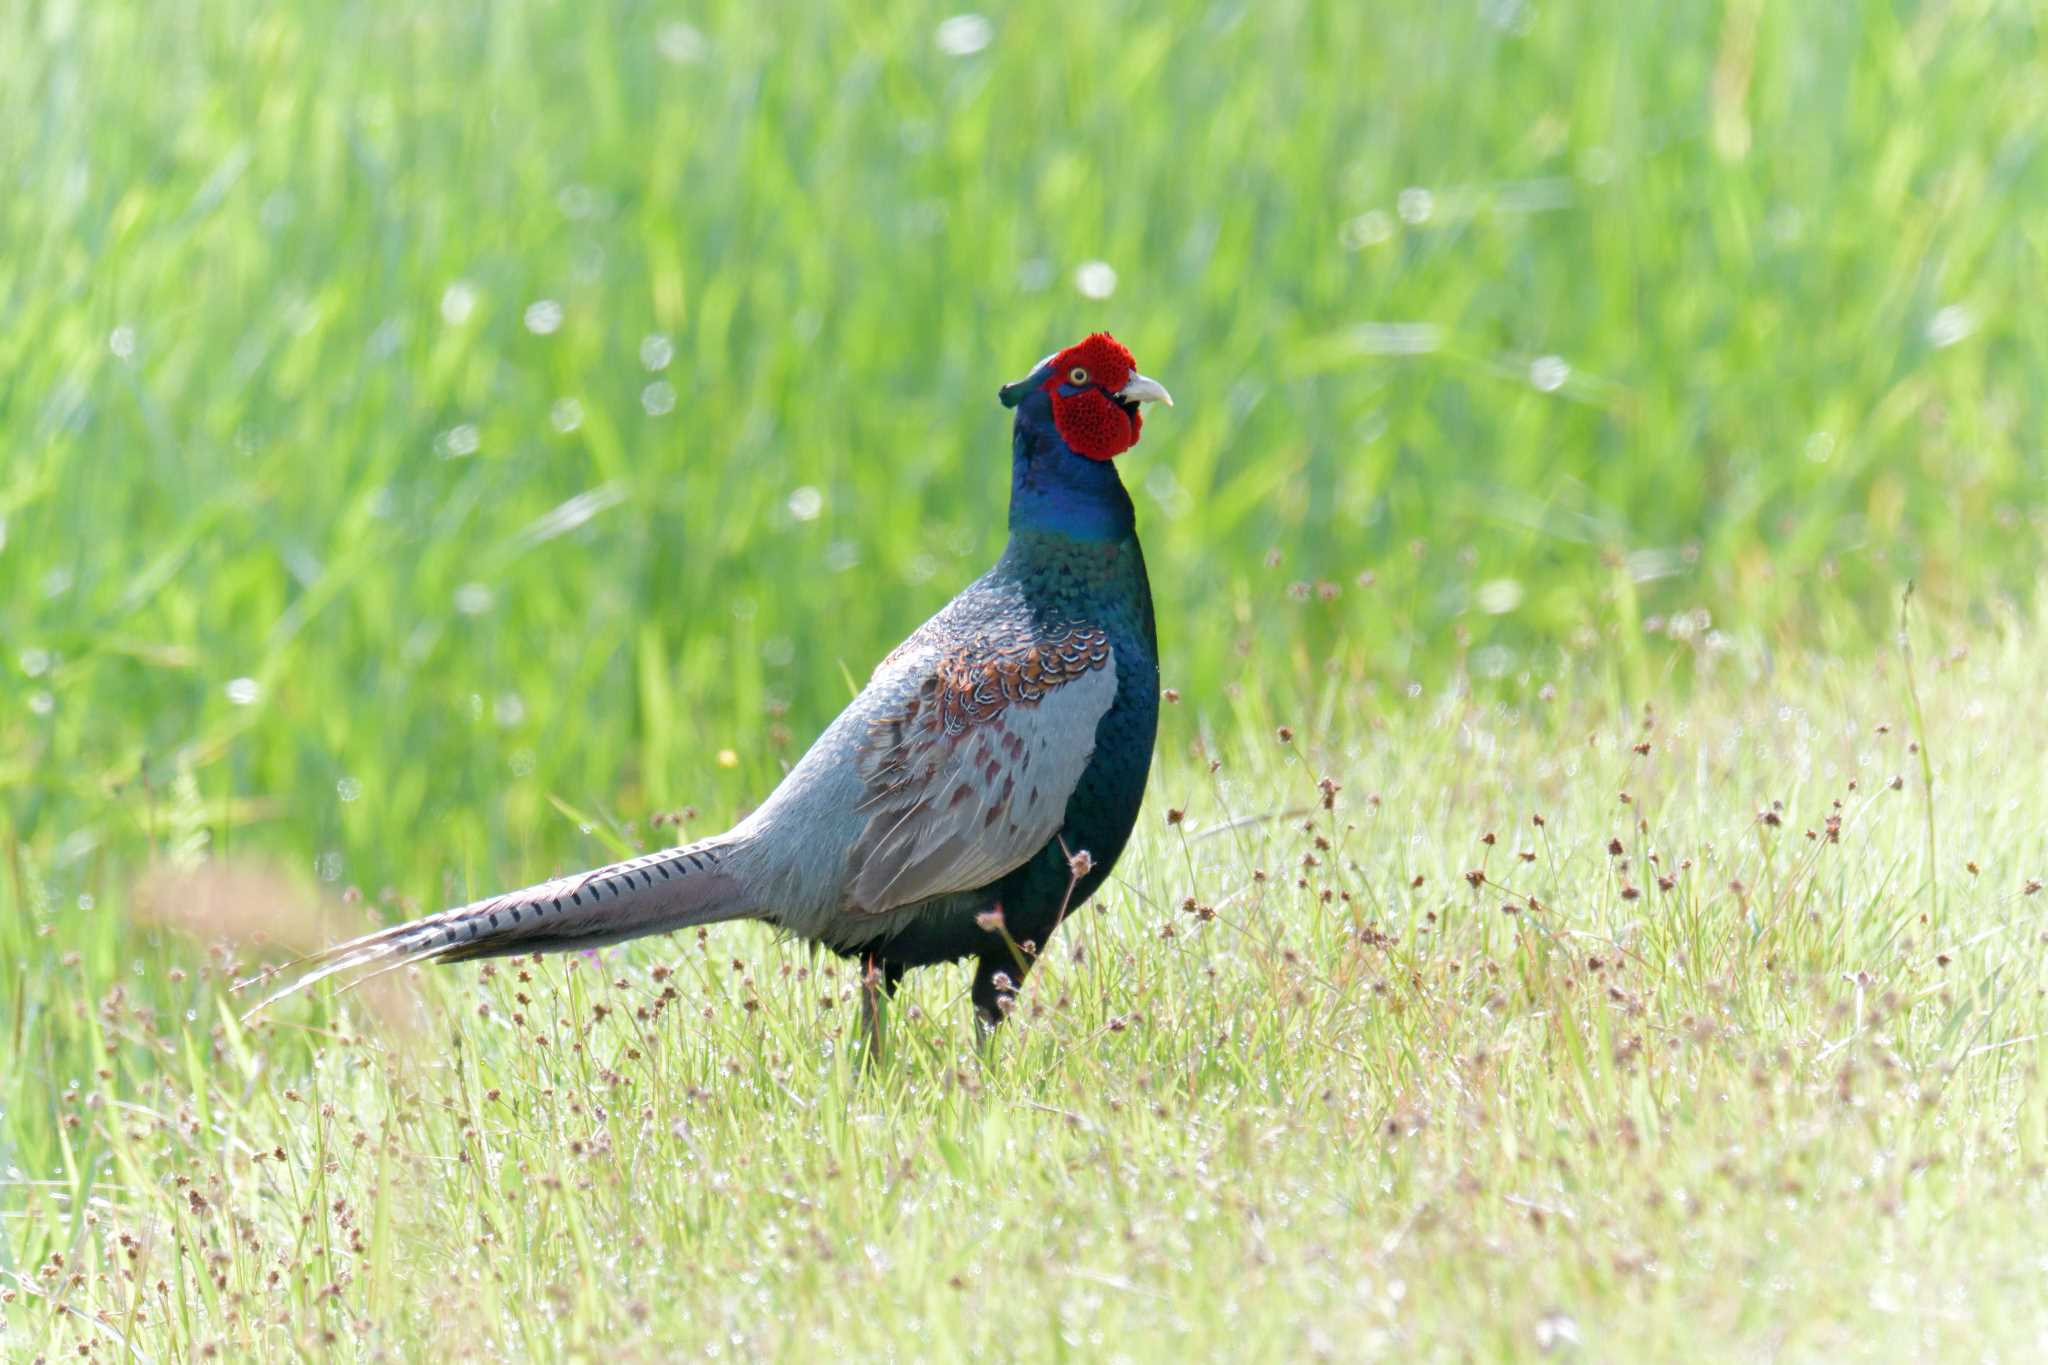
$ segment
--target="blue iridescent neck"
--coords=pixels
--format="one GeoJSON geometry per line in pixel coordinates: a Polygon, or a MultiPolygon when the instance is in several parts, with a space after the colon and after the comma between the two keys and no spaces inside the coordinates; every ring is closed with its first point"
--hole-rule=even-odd
{"type": "Polygon", "coordinates": [[[1098,461],[1074,453],[1059,436],[1052,417],[1049,400],[1039,393],[1018,406],[1013,435],[1013,479],[1009,523],[1011,531],[1052,532],[1075,540],[1120,541],[1134,535],[1134,507],[1111,461],[1098,461]]]}

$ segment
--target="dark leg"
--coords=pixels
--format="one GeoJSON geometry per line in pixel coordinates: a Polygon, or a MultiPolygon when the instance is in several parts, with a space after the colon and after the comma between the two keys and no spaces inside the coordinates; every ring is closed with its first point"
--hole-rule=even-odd
{"type": "Polygon", "coordinates": [[[863,959],[861,1037],[870,1063],[881,1056],[884,1040],[885,1001],[893,998],[905,970],[901,964],[878,960],[871,954],[863,959]]]}
{"type": "Polygon", "coordinates": [[[1029,959],[1021,961],[1006,948],[997,955],[979,958],[971,995],[984,1034],[990,1034],[1003,1022],[1028,969],[1029,959]]]}

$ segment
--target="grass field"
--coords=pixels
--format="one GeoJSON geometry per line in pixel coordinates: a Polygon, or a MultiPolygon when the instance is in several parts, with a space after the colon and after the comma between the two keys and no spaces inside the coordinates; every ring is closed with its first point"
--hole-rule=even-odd
{"type": "MultiPolygon", "coordinates": [[[[60,946],[14,1017],[7,1325],[11,1355],[132,1348],[148,1360],[303,1355],[672,1358],[687,1356],[1498,1358],[1577,1348],[1597,1359],[2030,1359],[2048,1332],[2037,1228],[2048,1203],[2043,983],[2041,724],[2024,640],[1978,639],[1971,657],[1924,668],[1925,737],[1943,783],[1929,803],[1904,671],[1817,665],[1795,682],[1742,675],[1648,716],[1587,700],[1495,705],[1443,696],[1396,700],[1356,727],[1206,726],[1185,704],[1169,709],[1153,814],[1109,893],[1063,932],[992,1050],[972,1044],[963,973],[913,977],[890,1024],[890,1057],[869,1074],[847,1056],[857,1008],[850,973],[749,927],[489,971],[425,970],[403,989],[288,1007],[246,1029],[223,997],[224,957],[121,931],[68,906],[37,912],[60,946]]],[[[262,919],[289,940],[291,899],[253,871],[161,872],[139,893],[217,931],[262,919]]],[[[361,906],[329,909],[325,934],[363,920],[361,906]]]]}
{"type": "Polygon", "coordinates": [[[1334,3],[991,5],[980,22],[931,5],[212,3],[0,6],[0,1140],[0,1354],[99,1357],[786,1354],[1220,1355],[2033,1357],[2048,1326],[2039,1255],[2044,834],[2038,590],[2048,416],[2048,42],[2023,3],[1361,6],[1334,3]],[[846,977],[749,929],[359,997],[314,997],[244,1030],[220,984],[252,934],[307,941],[668,839],[657,813],[702,834],[761,797],[877,658],[999,548],[1008,443],[994,387],[1092,327],[1112,328],[1180,399],[1125,461],[1158,585],[1169,707],[1141,843],[1026,990],[1015,1030],[977,1055],[958,979],[919,980],[879,1072],[848,1074],[846,977]],[[1923,723],[1899,641],[1908,582],[1923,723]]]}

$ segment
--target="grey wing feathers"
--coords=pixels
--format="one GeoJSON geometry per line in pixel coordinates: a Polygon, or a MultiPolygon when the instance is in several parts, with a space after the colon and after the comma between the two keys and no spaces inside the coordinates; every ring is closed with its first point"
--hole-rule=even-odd
{"type": "Polygon", "coordinates": [[[862,822],[849,855],[848,910],[875,915],[996,880],[1027,860],[1056,835],[1073,792],[1093,753],[1097,723],[1113,702],[1117,683],[1113,652],[1101,631],[1076,627],[1019,642],[978,640],[941,656],[919,693],[901,711],[875,723],[862,754],[862,822]]]}

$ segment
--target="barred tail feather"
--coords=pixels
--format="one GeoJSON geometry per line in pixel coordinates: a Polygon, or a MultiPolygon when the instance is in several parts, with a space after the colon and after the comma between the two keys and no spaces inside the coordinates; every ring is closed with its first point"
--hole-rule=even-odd
{"type": "MultiPolygon", "coordinates": [[[[251,1017],[277,1001],[331,977],[360,972],[367,976],[425,961],[448,963],[515,954],[598,947],[636,937],[754,915],[756,906],[726,858],[735,846],[728,836],[666,850],[492,897],[370,934],[325,950],[291,966],[305,969],[302,975],[266,997],[248,1012],[251,1017]]],[[[261,975],[239,983],[238,988],[264,979],[261,975]]]]}

